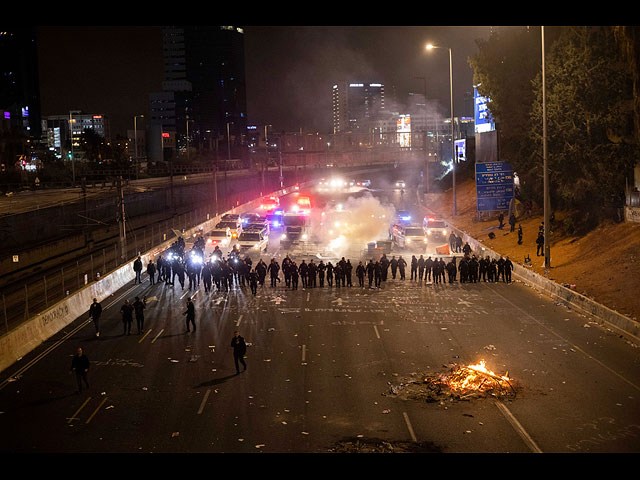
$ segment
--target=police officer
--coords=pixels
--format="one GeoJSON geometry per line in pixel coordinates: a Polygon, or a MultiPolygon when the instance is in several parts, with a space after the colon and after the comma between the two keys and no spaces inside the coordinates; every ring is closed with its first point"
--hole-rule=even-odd
{"type": "Polygon", "coordinates": [[[267,272],[267,268],[265,263],[264,263],[262,259],[261,258],[255,268],[256,272],[258,275],[258,280],[260,285],[262,286],[264,285],[267,272]]]}
{"type": "Polygon", "coordinates": [[[335,266],[334,267],[334,274],[336,287],[340,287],[343,279],[343,270],[341,262],[337,262],[335,266]]]}
{"type": "Polygon", "coordinates": [[[249,273],[249,283],[251,290],[252,294],[255,296],[257,292],[258,278],[258,274],[255,268],[249,273]]]}
{"type": "Polygon", "coordinates": [[[513,269],[513,264],[510,260],[508,256],[507,256],[503,266],[504,270],[504,273],[506,280],[507,283],[511,283],[511,272],[513,269]]]}
{"type": "Polygon", "coordinates": [[[326,267],[326,266],[321,259],[317,267],[319,285],[321,288],[324,287],[324,283],[326,267]]]}
{"type": "Polygon", "coordinates": [[[208,262],[203,265],[202,274],[203,282],[205,290],[205,293],[211,291],[212,283],[212,266],[211,262],[208,262]]]}
{"type": "Polygon", "coordinates": [[[326,266],[326,270],[327,282],[328,286],[331,287],[333,286],[334,266],[329,261],[326,266]]]}
{"type": "MultiPolygon", "coordinates": [[[[370,259],[370,260],[366,267],[367,277],[368,275],[369,288],[373,287],[372,286],[375,272],[375,266],[372,259],[370,259]]],[[[393,263],[393,258],[392,261],[393,263]]]]}
{"type": "Polygon", "coordinates": [[[390,263],[388,259],[384,253],[383,252],[380,262],[382,270],[382,282],[386,282],[388,274],[388,270],[390,263]]]}
{"type": "Polygon", "coordinates": [[[432,270],[434,262],[433,261],[430,255],[426,261],[425,259],[425,283],[432,280],[432,270]]]}
{"type": "Polygon", "coordinates": [[[400,274],[400,278],[401,280],[405,280],[405,269],[407,265],[406,261],[401,257],[403,256],[399,256],[399,258],[397,264],[398,269],[400,274]]]}
{"type": "MultiPolygon", "coordinates": [[[[297,290],[298,286],[299,276],[299,269],[296,264],[296,263],[292,261],[289,265],[289,270],[291,282],[291,289],[293,290],[297,290]]],[[[306,283],[306,279],[303,279],[303,289],[304,287],[304,283],[306,283]]]]}
{"type": "Polygon", "coordinates": [[[276,260],[272,258],[267,270],[270,274],[271,282],[271,287],[275,287],[277,286],[277,282],[279,282],[278,274],[280,269],[280,267],[276,260]]]}
{"type": "MultiPolygon", "coordinates": [[[[352,286],[352,264],[350,263],[350,259],[347,259],[347,260],[343,267],[345,275],[347,286],[350,287],[352,286]]],[[[380,266],[380,271],[381,271],[380,275],[382,276],[382,269],[380,266]]]]}
{"type": "Polygon", "coordinates": [[[422,282],[424,274],[425,264],[425,260],[421,254],[420,257],[417,261],[418,273],[418,282],[422,282]]]}
{"type": "Polygon", "coordinates": [[[447,263],[446,268],[450,284],[454,282],[456,267],[452,257],[452,259],[447,263]]]}
{"type": "Polygon", "coordinates": [[[411,263],[410,266],[411,270],[410,275],[410,280],[412,281],[417,279],[418,262],[416,257],[414,256],[416,255],[412,255],[411,263]]]}
{"type": "Polygon", "coordinates": [[[298,269],[299,273],[302,283],[302,288],[305,289],[307,288],[308,272],[308,266],[305,261],[304,259],[303,259],[298,269]]]}
{"type": "Polygon", "coordinates": [[[313,259],[311,259],[308,265],[307,282],[307,287],[310,288],[315,288],[317,285],[316,274],[317,276],[317,266],[313,261],[313,259]]]}
{"type": "Polygon", "coordinates": [[[361,260],[356,268],[356,276],[358,277],[359,285],[360,287],[364,287],[364,285],[365,267],[363,266],[361,260]]]}
{"type": "Polygon", "coordinates": [[[392,258],[390,262],[392,277],[392,279],[395,279],[398,266],[398,260],[394,257],[396,256],[392,256],[392,258]]]}
{"type": "Polygon", "coordinates": [[[382,268],[379,261],[376,261],[374,265],[374,283],[376,288],[380,288],[381,284],[382,272],[382,268]]]}

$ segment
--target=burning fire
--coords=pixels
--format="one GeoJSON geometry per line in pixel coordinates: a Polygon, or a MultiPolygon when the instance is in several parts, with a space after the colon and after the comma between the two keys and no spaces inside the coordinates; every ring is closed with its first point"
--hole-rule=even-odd
{"type": "Polygon", "coordinates": [[[508,389],[514,390],[507,372],[503,375],[499,375],[486,368],[486,362],[482,359],[478,364],[463,366],[456,366],[447,374],[440,375],[437,379],[425,378],[424,383],[431,384],[437,384],[459,394],[466,395],[481,393],[499,392],[508,389]]]}

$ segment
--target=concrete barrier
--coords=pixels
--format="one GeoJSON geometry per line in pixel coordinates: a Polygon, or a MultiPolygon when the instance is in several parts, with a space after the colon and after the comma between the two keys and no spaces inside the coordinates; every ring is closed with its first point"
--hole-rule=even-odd
{"type": "MultiPolygon", "coordinates": [[[[543,276],[518,263],[513,262],[514,266],[512,276],[521,280],[525,285],[530,286],[544,293],[561,302],[566,306],[570,306],[580,312],[595,318],[598,323],[630,337],[635,341],[640,341],[640,322],[628,317],[577,292],[543,276]]],[[[485,246],[478,240],[451,224],[447,218],[450,228],[455,231],[457,235],[461,236],[464,242],[468,242],[472,249],[474,254],[492,258],[499,259],[502,255],[485,246]]],[[[436,215],[423,206],[424,211],[430,214],[436,215]]]]}

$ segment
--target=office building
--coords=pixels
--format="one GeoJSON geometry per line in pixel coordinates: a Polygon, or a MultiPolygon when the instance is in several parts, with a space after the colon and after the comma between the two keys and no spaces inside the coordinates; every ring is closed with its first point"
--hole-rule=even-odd
{"type": "Polygon", "coordinates": [[[350,82],[342,81],[332,85],[332,107],[333,133],[353,133],[360,132],[367,133],[372,125],[385,110],[384,95],[384,85],[380,83],[350,82]]]}

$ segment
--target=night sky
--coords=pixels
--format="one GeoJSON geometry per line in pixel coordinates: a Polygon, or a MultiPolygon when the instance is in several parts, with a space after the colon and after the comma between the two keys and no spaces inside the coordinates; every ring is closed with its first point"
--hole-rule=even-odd
{"type": "MultiPolygon", "coordinates": [[[[398,102],[405,102],[407,92],[422,93],[425,85],[417,77],[427,77],[427,98],[439,100],[447,115],[449,102],[448,52],[446,48],[425,52],[424,45],[429,42],[453,49],[454,113],[462,116],[462,99],[465,92],[472,90],[472,72],[466,59],[477,51],[475,39],[489,37],[489,26],[428,27],[400,26],[245,26],[245,48],[248,118],[250,123],[269,123],[277,130],[294,131],[301,129],[326,132],[330,129],[331,85],[340,79],[384,83],[388,104],[395,85],[398,102]]],[[[106,26],[86,27],[61,25],[38,28],[42,115],[64,114],[76,109],[89,113],[101,113],[110,116],[113,137],[133,128],[133,116],[147,113],[149,92],[161,91],[162,73],[162,47],[161,26],[106,26]]]]}

